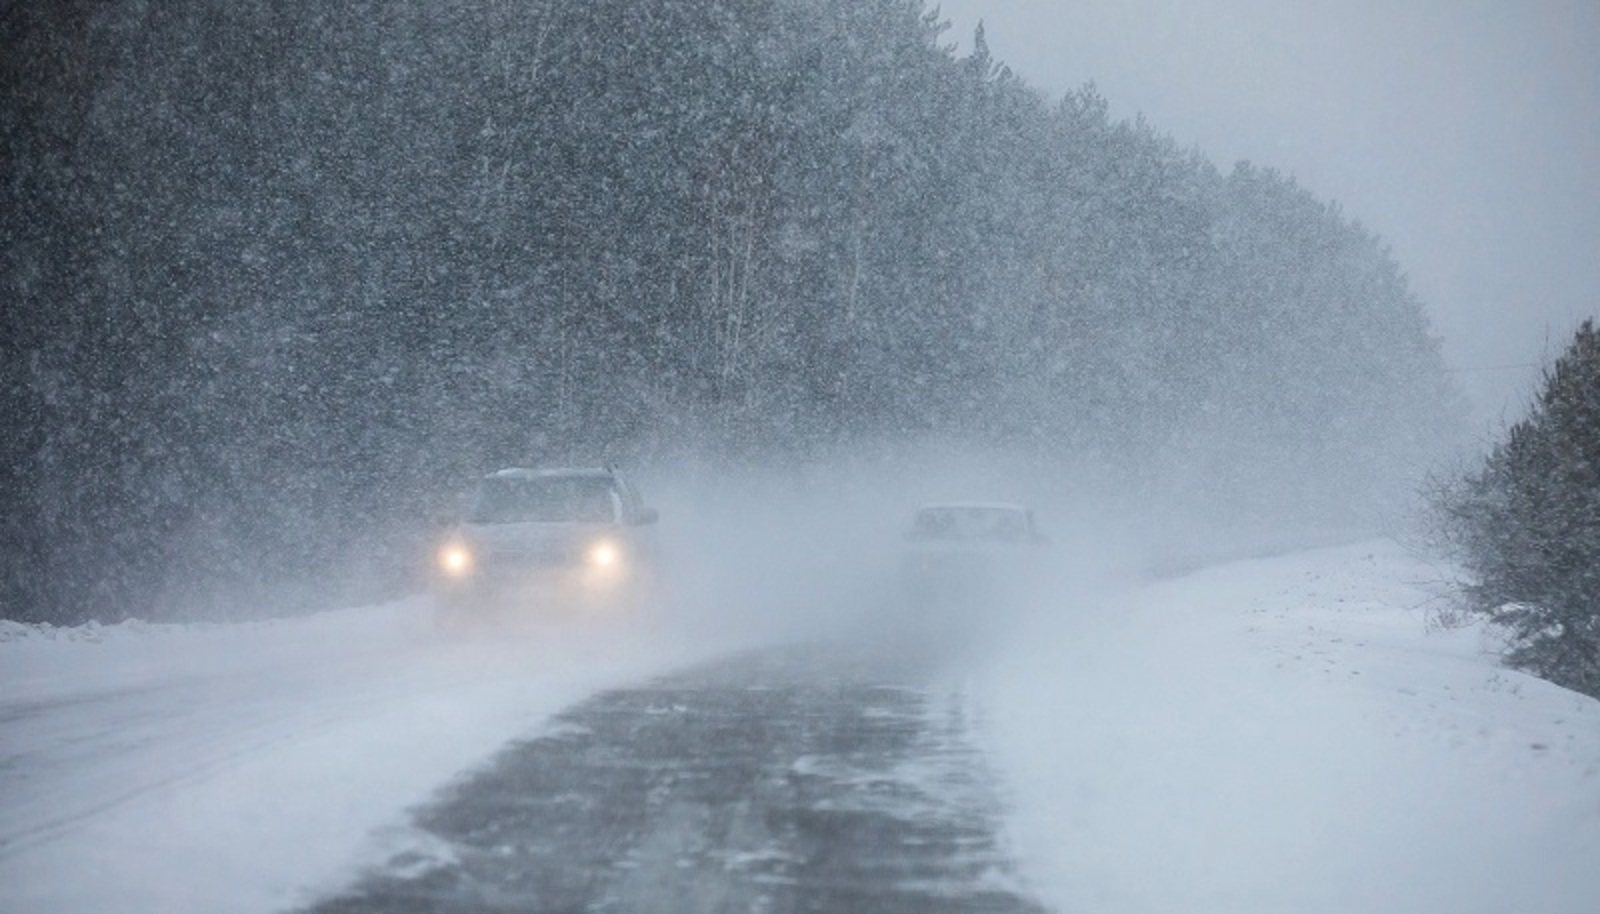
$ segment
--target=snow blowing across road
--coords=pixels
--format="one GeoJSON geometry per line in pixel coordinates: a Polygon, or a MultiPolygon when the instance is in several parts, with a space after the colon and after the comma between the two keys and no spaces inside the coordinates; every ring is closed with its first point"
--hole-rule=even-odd
{"type": "MultiPolygon", "coordinates": [[[[1010,854],[1019,889],[1053,910],[1111,912],[1595,912],[1600,898],[1600,703],[1496,666],[1477,629],[1438,630],[1427,623],[1436,572],[1385,541],[1214,567],[1158,583],[1055,587],[954,681],[1005,812],[997,851],[1010,854]]],[[[421,600],[267,623],[186,627],[0,628],[0,912],[273,912],[311,906],[419,841],[409,812],[488,762],[511,741],[545,734],[558,714],[595,695],[728,655],[751,641],[659,627],[554,631],[511,639],[437,638],[421,600]]]]}
{"type": "Polygon", "coordinates": [[[664,632],[564,631],[549,637],[439,639],[426,599],[274,622],[196,627],[124,625],[70,629],[0,627],[0,885],[0,912],[269,912],[304,904],[354,869],[389,856],[405,809],[426,799],[438,786],[587,695],[716,655],[720,646],[675,639],[664,632]]]}

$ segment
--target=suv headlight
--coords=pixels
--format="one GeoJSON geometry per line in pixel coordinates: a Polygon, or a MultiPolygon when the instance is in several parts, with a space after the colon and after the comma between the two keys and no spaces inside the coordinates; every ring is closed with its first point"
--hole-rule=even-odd
{"type": "Polygon", "coordinates": [[[604,570],[616,569],[622,565],[624,556],[620,544],[614,540],[608,539],[602,539],[590,544],[584,554],[585,562],[589,567],[604,570]]]}
{"type": "Polygon", "coordinates": [[[449,577],[463,577],[471,571],[473,564],[472,552],[466,546],[459,544],[451,544],[444,547],[440,552],[438,558],[440,569],[449,577]]]}

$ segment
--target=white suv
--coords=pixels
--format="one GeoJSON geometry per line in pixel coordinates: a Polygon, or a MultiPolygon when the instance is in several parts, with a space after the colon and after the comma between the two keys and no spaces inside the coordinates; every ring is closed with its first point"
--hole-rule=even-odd
{"type": "Polygon", "coordinates": [[[452,526],[438,553],[435,580],[439,606],[447,616],[501,609],[604,609],[630,606],[643,596],[654,566],[656,510],[644,506],[636,489],[616,470],[609,468],[510,469],[495,472],[481,479],[462,520],[452,526]]]}

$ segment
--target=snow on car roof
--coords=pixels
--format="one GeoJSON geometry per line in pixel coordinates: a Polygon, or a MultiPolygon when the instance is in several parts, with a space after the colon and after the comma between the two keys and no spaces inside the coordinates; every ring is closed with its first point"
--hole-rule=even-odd
{"type": "Polygon", "coordinates": [[[919,506],[918,511],[955,509],[962,510],[984,510],[1024,512],[1028,510],[1023,506],[1015,503],[997,502],[958,501],[954,502],[931,502],[919,506]]]}
{"type": "Polygon", "coordinates": [[[489,478],[521,478],[525,479],[557,476],[576,477],[609,477],[614,475],[609,468],[599,467],[571,467],[531,468],[511,467],[489,474],[489,478]]]}

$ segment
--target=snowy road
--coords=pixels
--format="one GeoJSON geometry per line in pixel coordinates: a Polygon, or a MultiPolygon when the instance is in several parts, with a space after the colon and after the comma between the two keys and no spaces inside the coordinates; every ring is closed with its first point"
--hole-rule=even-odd
{"type": "MultiPolygon", "coordinates": [[[[1376,542],[1214,567],[1162,582],[1096,580],[1086,562],[1072,562],[1006,627],[984,618],[985,643],[958,666],[888,657],[864,644],[809,649],[771,630],[734,635],[715,616],[650,626],[533,632],[528,637],[439,639],[420,600],[266,623],[54,629],[0,623],[0,911],[6,914],[546,910],[1285,912],[1339,914],[1350,911],[1592,914],[1600,896],[1600,703],[1498,666],[1475,628],[1441,630],[1428,623],[1439,574],[1392,543],[1376,542]]],[[[793,587],[802,610],[824,604],[793,587]]]]}
{"type": "MultiPolygon", "coordinates": [[[[349,719],[382,714],[387,706],[412,697],[403,692],[386,691],[383,666],[370,660],[331,669],[282,667],[232,673],[198,672],[161,682],[112,685],[43,698],[0,703],[0,725],[8,735],[0,766],[22,788],[8,799],[4,837],[0,837],[0,854],[10,857],[70,832],[92,819],[138,802],[143,797],[173,790],[286,743],[313,740],[328,727],[349,719]]],[[[402,653],[386,659],[399,665],[418,658],[402,653]]]]}
{"type": "Polygon", "coordinates": [[[958,683],[941,678],[938,669],[836,646],[768,651],[602,695],[560,716],[552,733],[502,751],[493,765],[452,788],[415,816],[421,839],[350,889],[312,908],[316,914],[417,911],[822,912],[1031,912],[1043,910],[1021,895],[998,836],[1001,808],[984,758],[974,743],[968,703],[958,683]]]}
{"type": "Polygon", "coordinates": [[[7,912],[277,911],[307,903],[318,890],[380,855],[384,828],[400,824],[405,807],[423,802],[438,786],[590,694],[718,655],[727,645],[652,631],[571,630],[506,639],[439,640],[426,601],[411,601],[270,623],[184,627],[126,625],[75,629],[2,629],[0,637],[0,910],[7,912]]]}

